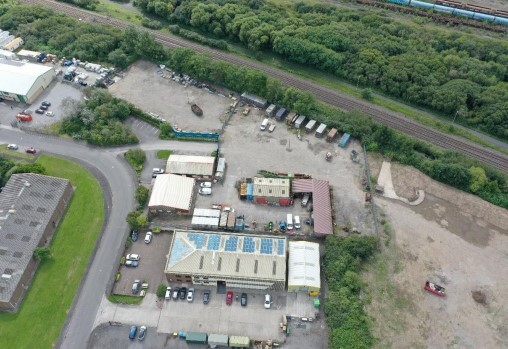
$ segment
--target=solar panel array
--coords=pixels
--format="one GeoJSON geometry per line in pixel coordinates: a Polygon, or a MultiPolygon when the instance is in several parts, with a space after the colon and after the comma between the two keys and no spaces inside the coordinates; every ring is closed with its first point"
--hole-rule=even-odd
{"type": "Polygon", "coordinates": [[[285,254],[285,240],[283,239],[278,239],[278,243],[277,246],[278,246],[277,250],[277,254],[282,256],[283,255],[285,254]]]}
{"type": "Polygon", "coordinates": [[[209,234],[207,248],[209,250],[219,250],[220,245],[221,237],[220,235],[212,234],[210,236],[209,234]]]}
{"type": "Polygon", "coordinates": [[[243,241],[243,245],[242,250],[244,253],[254,253],[255,251],[255,243],[253,238],[251,237],[244,237],[243,241]]]}
{"type": "Polygon", "coordinates": [[[206,238],[205,234],[201,233],[189,233],[188,236],[189,240],[194,242],[196,249],[202,249],[204,245],[206,238]]]}
{"type": "Polygon", "coordinates": [[[238,236],[229,236],[226,240],[225,247],[225,251],[232,252],[236,252],[238,247],[238,236]]]}
{"type": "Polygon", "coordinates": [[[261,251],[260,249],[261,254],[273,254],[273,239],[269,238],[261,238],[261,251]]]}

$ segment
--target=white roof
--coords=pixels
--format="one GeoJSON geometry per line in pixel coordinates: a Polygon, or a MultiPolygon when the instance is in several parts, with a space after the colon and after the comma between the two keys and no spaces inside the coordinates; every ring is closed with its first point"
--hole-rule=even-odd
{"type": "Polygon", "coordinates": [[[288,281],[288,286],[294,285],[295,286],[304,286],[320,288],[320,263],[319,244],[305,241],[293,241],[289,243],[288,281]]]}
{"type": "Polygon", "coordinates": [[[16,57],[16,54],[13,52],[5,50],[0,49],[0,57],[10,57],[12,58],[16,57]]]}
{"type": "Polygon", "coordinates": [[[274,197],[283,198],[289,198],[289,193],[290,183],[289,179],[281,178],[274,178],[254,177],[254,184],[253,195],[258,196],[274,197]]]}
{"type": "Polygon", "coordinates": [[[160,174],[156,177],[148,207],[163,206],[183,210],[190,210],[192,201],[193,191],[195,184],[195,180],[187,177],[170,174],[160,174]]]}
{"type": "Polygon", "coordinates": [[[192,225],[203,226],[211,226],[218,227],[219,223],[219,218],[217,217],[209,217],[197,216],[193,216],[191,222],[192,225]]]}
{"type": "Polygon", "coordinates": [[[45,73],[53,69],[52,67],[36,64],[13,61],[2,59],[0,59],[0,91],[6,92],[19,95],[27,95],[37,79],[45,73]]]}
{"type": "Polygon", "coordinates": [[[216,218],[220,217],[221,213],[222,212],[218,209],[209,209],[199,208],[195,208],[193,214],[194,216],[199,217],[214,217],[216,218]]]}
{"type": "Polygon", "coordinates": [[[213,168],[215,160],[215,157],[207,156],[200,156],[178,155],[171,155],[168,159],[167,164],[166,172],[177,174],[194,175],[213,176],[213,168]]]}

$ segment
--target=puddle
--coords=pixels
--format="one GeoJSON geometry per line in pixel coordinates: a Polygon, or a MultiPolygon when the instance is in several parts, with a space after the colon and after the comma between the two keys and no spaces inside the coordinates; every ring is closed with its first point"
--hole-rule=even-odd
{"type": "Polygon", "coordinates": [[[437,222],[444,228],[468,242],[478,247],[487,247],[491,234],[491,230],[497,230],[496,227],[476,217],[461,212],[458,207],[446,201],[431,195],[427,193],[424,201],[419,205],[410,207],[413,211],[422,215],[425,219],[437,222]]]}

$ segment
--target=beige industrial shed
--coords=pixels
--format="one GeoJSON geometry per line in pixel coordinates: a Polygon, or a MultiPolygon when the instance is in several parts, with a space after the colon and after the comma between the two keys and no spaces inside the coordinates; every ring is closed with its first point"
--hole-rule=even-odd
{"type": "Polygon", "coordinates": [[[213,179],[215,168],[216,157],[208,156],[175,155],[170,155],[167,161],[166,170],[167,173],[176,174],[201,179],[213,179]]]}
{"type": "Polygon", "coordinates": [[[253,197],[255,202],[261,204],[266,204],[286,206],[291,204],[290,191],[290,180],[286,178],[273,178],[255,177],[253,182],[253,197]]]}
{"type": "Polygon", "coordinates": [[[320,282],[320,259],[319,244],[305,241],[291,241],[289,244],[288,279],[288,292],[306,292],[315,294],[319,293],[321,285],[320,282]]]}
{"type": "Polygon", "coordinates": [[[170,174],[161,174],[156,177],[148,205],[149,210],[151,214],[166,213],[175,213],[190,214],[195,193],[195,180],[187,177],[170,174]]]}
{"type": "Polygon", "coordinates": [[[273,237],[257,235],[245,235],[221,232],[213,233],[208,233],[200,231],[178,231],[174,232],[165,269],[167,282],[190,283],[197,285],[256,289],[263,290],[267,289],[284,290],[286,281],[286,237],[273,237]]]}
{"type": "Polygon", "coordinates": [[[0,59],[0,98],[30,104],[44,91],[56,77],[56,71],[51,67],[42,65],[3,59],[0,59]]]}

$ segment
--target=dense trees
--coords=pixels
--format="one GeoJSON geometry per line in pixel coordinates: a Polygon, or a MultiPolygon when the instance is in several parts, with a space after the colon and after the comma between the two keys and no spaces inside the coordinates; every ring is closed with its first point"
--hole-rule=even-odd
{"type": "Polygon", "coordinates": [[[225,39],[241,43],[254,51],[268,50],[273,51],[289,60],[314,67],[367,87],[373,87],[409,102],[432,108],[460,121],[502,138],[508,139],[508,47],[506,41],[478,37],[467,34],[419,27],[375,14],[326,4],[298,2],[292,6],[278,6],[271,2],[242,0],[209,0],[205,1],[189,0],[136,0],[136,4],[145,11],[183,25],[192,27],[220,39],[225,39]]]}

